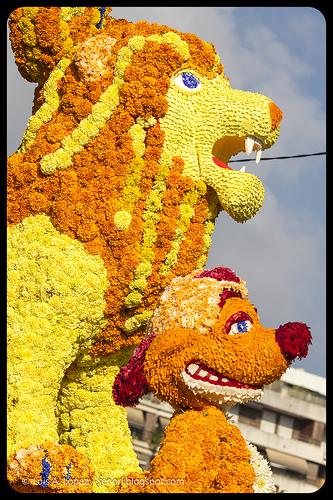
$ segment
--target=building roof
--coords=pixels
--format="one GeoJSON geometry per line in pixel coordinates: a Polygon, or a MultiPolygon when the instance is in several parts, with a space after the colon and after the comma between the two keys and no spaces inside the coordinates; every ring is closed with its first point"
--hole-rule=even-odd
{"type": "Polygon", "coordinates": [[[302,368],[291,368],[290,366],[281,378],[285,382],[297,386],[302,387],[325,396],[326,396],[326,378],[307,372],[302,368]]]}

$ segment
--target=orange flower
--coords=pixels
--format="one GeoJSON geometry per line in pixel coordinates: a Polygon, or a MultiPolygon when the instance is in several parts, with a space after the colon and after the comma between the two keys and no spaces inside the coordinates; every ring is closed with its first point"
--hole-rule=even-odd
{"type": "Polygon", "coordinates": [[[165,434],[158,453],[151,463],[151,469],[148,474],[132,474],[123,479],[117,492],[126,493],[135,493],[139,492],[150,493],[156,492],[171,493],[231,493],[235,492],[252,493],[255,474],[250,462],[250,454],[245,441],[237,427],[227,421],[223,413],[215,407],[207,407],[199,411],[188,411],[184,413],[176,413],[165,430],[165,434]]]}

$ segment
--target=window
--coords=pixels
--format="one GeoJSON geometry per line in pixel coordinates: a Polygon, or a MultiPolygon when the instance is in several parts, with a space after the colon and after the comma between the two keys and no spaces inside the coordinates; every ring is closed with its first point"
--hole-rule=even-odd
{"type": "Polygon", "coordinates": [[[259,409],[248,406],[240,406],[239,409],[239,416],[238,421],[255,427],[260,427],[260,424],[262,416],[262,409],[259,409]]]}
{"type": "Polygon", "coordinates": [[[292,436],[292,438],[309,443],[319,445],[323,437],[324,424],[323,424],[306,419],[294,418],[294,426],[292,436]]]}

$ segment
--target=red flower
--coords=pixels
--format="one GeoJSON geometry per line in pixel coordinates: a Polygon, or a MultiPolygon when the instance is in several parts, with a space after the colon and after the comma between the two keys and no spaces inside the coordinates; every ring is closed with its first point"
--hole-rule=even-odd
{"type": "Polygon", "coordinates": [[[228,281],[233,282],[240,283],[240,278],[236,275],[234,271],[229,268],[223,267],[215,267],[217,268],[204,270],[203,272],[196,276],[196,278],[210,277],[215,279],[219,281],[228,281]]]}
{"type": "Polygon", "coordinates": [[[224,306],[225,302],[228,298],[235,297],[240,297],[241,299],[241,294],[239,291],[235,291],[226,289],[222,291],[219,296],[220,298],[219,307],[221,308],[224,306]]]}
{"type": "Polygon", "coordinates": [[[143,369],[146,351],[157,334],[153,332],[149,336],[144,338],[140,345],[136,347],[127,365],[121,367],[120,371],[116,377],[112,390],[113,392],[114,401],[119,405],[124,406],[135,406],[141,397],[148,392],[149,388],[143,369]]]}
{"type": "Polygon", "coordinates": [[[307,356],[308,352],[308,345],[312,343],[312,336],[309,328],[306,324],[299,322],[289,322],[285,324],[280,326],[276,331],[275,336],[281,350],[285,356],[291,358],[293,361],[296,357],[303,358],[307,356]]]}

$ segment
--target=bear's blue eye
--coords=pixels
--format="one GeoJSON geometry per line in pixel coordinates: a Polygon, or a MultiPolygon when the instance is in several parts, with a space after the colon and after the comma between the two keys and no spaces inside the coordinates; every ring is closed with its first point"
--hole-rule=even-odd
{"type": "Polygon", "coordinates": [[[247,324],[247,322],[246,321],[242,321],[237,323],[237,327],[239,332],[244,332],[248,331],[247,324]]]}
{"type": "Polygon", "coordinates": [[[201,85],[201,83],[199,79],[193,74],[189,72],[183,72],[176,77],[174,81],[180,87],[187,90],[191,90],[198,89],[201,85]]]}
{"type": "Polygon", "coordinates": [[[242,333],[248,332],[252,327],[252,323],[250,321],[246,320],[243,321],[235,322],[231,327],[229,334],[233,334],[242,333]]]}

